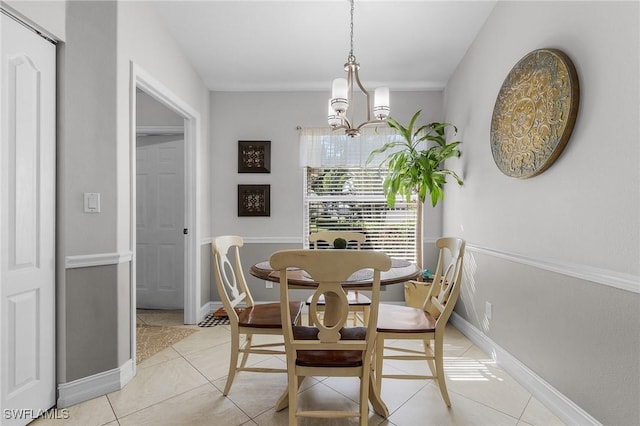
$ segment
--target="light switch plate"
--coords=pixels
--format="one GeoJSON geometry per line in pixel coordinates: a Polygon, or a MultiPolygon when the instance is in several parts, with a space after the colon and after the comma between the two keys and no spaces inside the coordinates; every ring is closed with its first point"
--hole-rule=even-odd
{"type": "Polygon", "coordinates": [[[84,193],[84,213],[100,213],[100,193],[84,193]]]}

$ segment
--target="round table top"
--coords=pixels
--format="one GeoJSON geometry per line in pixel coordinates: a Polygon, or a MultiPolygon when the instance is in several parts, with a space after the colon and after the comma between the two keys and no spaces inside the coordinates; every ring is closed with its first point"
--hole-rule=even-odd
{"type": "MultiPolygon", "coordinates": [[[[400,283],[417,278],[420,272],[417,266],[413,263],[400,259],[392,259],[392,266],[390,270],[381,272],[381,286],[400,283]]],[[[373,271],[370,269],[363,269],[353,274],[342,286],[346,289],[365,289],[371,287],[373,278],[373,271]]],[[[275,282],[280,282],[279,271],[274,271],[268,261],[264,261],[251,266],[250,271],[251,275],[260,279],[275,282]]],[[[302,288],[315,288],[318,284],[311,279],[307,272],[299,269],[289,269],[287,272],[289,285],[302,288]]]]}

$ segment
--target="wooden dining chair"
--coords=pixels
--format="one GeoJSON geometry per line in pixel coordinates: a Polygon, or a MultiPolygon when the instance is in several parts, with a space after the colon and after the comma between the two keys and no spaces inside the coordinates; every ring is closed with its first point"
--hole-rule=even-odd
{"type": "MultiPolygon", "coordinates": [[[[334,239],[341,238],[347,241],[347,243],[355,243],[356,250],[360,250],[366,238],[365,234],[359,232],[337,231],[324,231],[309,234],[309,241],[314,249],[318,249],[322,242],[326,242],[329,247],[333,247],[334,239]]],[[[347,297],[349,304],[349,310],[354,326],[359,324],[367,325],[370,311],[371,299],[358,291],[351,290],[347,292],[347,297]]],[[[319,305],[320,312],[323,310],[324,303],[324,299],[320,298],[319,305]]],[[[311,296],[306,300],[306,305],[309,306],[311,302],[311,296]]],[[[313,325],[310,321],[308,325],[313,325]]],[[[309,321],[312,319],[309,316],[309,321]]]]}
{"type": "MultiPolygon", "coordinates": [[[[239,248],[243,246],[243,239],[238,236],[221,236],[213,239],[212,247],[217,290],[225,310],[230,320],[231,332],[231,354],[228,375],[223,395],[227,396],[232,385],[236,372],[243,371],[277,373],[282,373],[288,371],[284,369],[264,368],[252,368],[246,366],[249,354],[281,355],[286,353],[284,349],[284,341],[280,343],[253,344],[253,335],[282,335],[281,310],[281,303],[255,304],[246,282],[242,268],[239,248]],[[234,255],[235,267],[230,263],[228,255],[234,255]],[[240,347],[240,336],[245,336],[245,343],[240,347]],[[243,354],[240,365],[238,365],[239,354],[243,354]],[[239,305],[244,302],[244,306],[239,305]],[[278,347],[282,349],[272,349],[278,347]]],[[[290,309],[285,309],[291,322],[300,325],[303,302],[292,302],[285,305],[290,309]]]]}
{"type": "Polygon", "coordinates": [[[451,406],[446,386],[443,362],[443,342],[446,325],[458,298],[461,283],[465,241],[458,238],[439,238],[435,244],[439,251],[439,256],[430,291],[421,309],[414,307],[380,304],[377,333],[375,363],[376,389],[380,393],[383,378],[402,379],[436,379],[446,406],[451,406]],[[432,375],[407,374],[403,375],[383,375],[383,359],[426,361],[432,375]],[[423,344],[423,351],[384,345],[387,340],[421,340],[423,344]],[[387,350],[403,353],[403,355],[384,355],[387,350]]]}
{"type": "Polygon", "coordinates": [[[297,425],[298,417],[331,418],[359,417],[359,425],[366,425],[368,421],[368,407],[371,363],[375,341],[375,329],[377,321],[380,292],[380,272],[391,268],[391,259],[385,253],[370,251],[316,250],[285,250],[274,253],[269,260],[274,270],[280,270],[280,300],[283,305],[290,303],[288,280],[285,270],[289,267],[299,268],[305,271],[319,284],[313,295],[310,310],[314,326],[290,326],[292,320],[288,311],[282,311],[282,323],[288,325],[283,328],[285,345],[287,353],[289,425],[297,425]],[[339,411],[297,411],[297,392],[300,384],[306,376],[336,377],[360,377],[359,412],[339,411]],[[354,272],[365,268],[373,268],[372,303],[368,327],[354,327],[348,325],[348,304],[346,295],[341,286],[354,272]],[[318,317],[318,302],[322,294],[327,299],[323,319],[318,317]]]}

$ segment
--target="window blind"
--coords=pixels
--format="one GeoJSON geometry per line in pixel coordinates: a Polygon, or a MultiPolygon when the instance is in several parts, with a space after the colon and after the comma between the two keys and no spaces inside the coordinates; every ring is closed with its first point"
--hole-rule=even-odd
{"type": "Polygon", "coordinates": [[[351,231],[364,233],[367,238],[362,248],[383,251],[392,257],[414,261],[416,249],[415,235],[417,210],[415,200],[408,203],[398,199],[395,206],[392,210],[387,205],[383,190],[383,171],[377,168],[347,167],[305,167],[304,192],[304,209],[305,245],[309,248],[308,233],[322,231],[351,231]]]}

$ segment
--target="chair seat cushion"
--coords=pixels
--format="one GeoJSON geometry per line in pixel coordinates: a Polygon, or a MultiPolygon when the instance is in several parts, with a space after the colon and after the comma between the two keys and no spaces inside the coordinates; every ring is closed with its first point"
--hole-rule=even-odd
{"type": "MultiPolygon", "coordinates": [[[[297,353],[296,365],[311,367],[358,367],[363,365],[363,352],[359,350],[299,350],[297,353]]],[[[293,335],[295,340],[317,340],[317,336],[319,331],[317,327],[295,326],[293,329],[293,335]]],[[[367,327],[350,327],[344,328],[340,331],[342,340],[364,340],[366,337],[367,327]]]]}
{"type": "Polygon", "coordinates": [[[429,313],[417,308],[395,305],[379,304],[379,314],[377,328],[377,332],[404,333],[429,332],[434,332],[436,325],[436,319],[429,313]]]}
{"type": "MultiPolygon", "coordinates": [[[[242,327],[265,328],[282,328],[280,307],[280,303],[267,303],[265,304],[259,304],[249,308],[244,309],[238,312],[238,316],[239,320],[238,325],[242,327]]],[[[295,324],[301,314],[304,303],[299,301],[289,303],[289,307],[291,315],[292,323],[295,324]]]]}
{"type": "MultiPolygon", "coordinates": [[[[359,292],[349,291],[347,294],[347,299],[350,306],[370,306],[372,302],[370,298],[363,294],[359,292]]],[[[324,306],[325,304],[324,295],[321,295],[318,301],[318,306],[324,306]]],[[[310,296],[306,301],[306,305],[311,305],[311,301],[313,296],[310,296]]]]}

